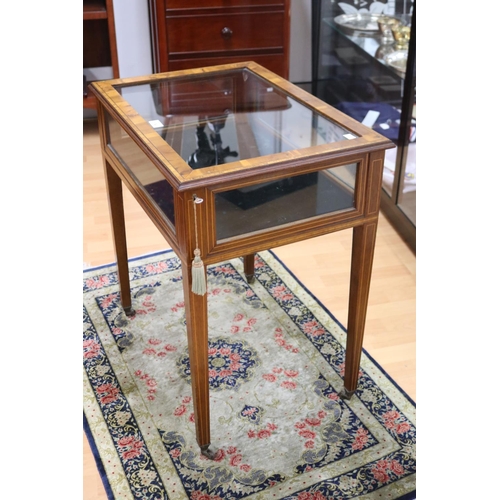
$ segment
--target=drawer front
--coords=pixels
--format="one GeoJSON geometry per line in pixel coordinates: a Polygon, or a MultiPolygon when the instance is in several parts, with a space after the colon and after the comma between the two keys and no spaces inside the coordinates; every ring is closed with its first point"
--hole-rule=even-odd
{"type": "Polygon", "coordinates": [[[263,66],[273,72],[286,79],[288,78],[289,69],[283,53],[279,55],[253,55],[226,57],[215,57],[188,59],[169,60],[169,71],[182,70],[205,67],[223,64],[227,64],[241,62],[253,61],[263,66]]]}
{"type": "Polygon", "coordinates": [[[170,55],[198,52],[224,52],[253,49],[278,48],[284,46],[284,35],[283,31],[284,17],[283,13],[236,14],[210,15],[201,17],[183,16],[178,16],[167,19],[167,28],[168,46],[170,55]]]}
{"type": "Polygon", "coordinates": [[[222,80],[194,82],[179,81],[170,83],[168,99],[163,100],[163,114],[187,114],[192,113],[196,115],[223,115],[225,111],[234,109],[234,84],[231,78],[222,80]]]}
{"type": "Polygon", "coordinates": [[[237,7],[248,7],[271,6],[278,6],[283,7],[283,0],[231,0],[166,0],[166,6],[167,10],[174,9],[184,9],[188,8],[192,9],[199,8],[211,8],[216,7],[220,8],[237,7]]]}

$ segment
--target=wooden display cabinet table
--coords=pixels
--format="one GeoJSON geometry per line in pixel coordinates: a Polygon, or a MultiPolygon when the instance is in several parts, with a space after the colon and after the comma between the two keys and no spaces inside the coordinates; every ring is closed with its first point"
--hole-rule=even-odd
{"type": "Polygon", "coordinates": [[[255,252],[353,227],[353,237],[343,398],[351,398],[357,386],[378,218],[384,154],[392,142],[254,62],[248,62],[129,78],[95,82],[89,86],[97,99],[98,119],[121,293],[121,303],[127,315],[134,314],[129,281],[122,189],[123,181],[180,259],[182,266],[188,344],[197,440],[203,454],[212,458],[215,452],[210,445],[207,300],[206,266],[231,258],[243,257],[247,280],[253,280],[255,252]]]}

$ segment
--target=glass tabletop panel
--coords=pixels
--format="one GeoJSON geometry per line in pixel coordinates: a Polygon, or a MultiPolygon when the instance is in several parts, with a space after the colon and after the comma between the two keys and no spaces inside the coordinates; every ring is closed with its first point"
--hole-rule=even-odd
{"type": "Polygon", "coordinates": [[[240,69],[207,75],[201,74],[183,78],[167,79],[152,83],[128,86],[119,85],[115,87],[127,101],[192,168],[196,169],[329,143],[352,139],[358,137],[338,124],[327,119],[247,69],[240,69]]]}
{"type": "Polygon", "coordinates": [[[312,217],[355,208],[355,191],[357,164],[356,163],[310,173],[218,193],[215,197],[216,209],[216,236],[218,241],[235,236],[272,228],[312,217]]]}

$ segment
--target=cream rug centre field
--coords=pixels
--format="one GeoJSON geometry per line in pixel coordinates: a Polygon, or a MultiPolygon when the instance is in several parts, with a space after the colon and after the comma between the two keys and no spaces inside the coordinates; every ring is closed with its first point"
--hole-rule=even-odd
{"type": "Polygon", "coordinates": [[[110,499],[184,499],[207,500],[238,499],[415,499],[416,453],[415,405],[364,351],[358,391],[349,402],[338,397],[343,385],[345,330],[294,277],[271,251],[256,255],[256,280],[252,285],[246,282],[240,258],[208,267],[209,363],[212,444],[218,451],[214,461],[202,456],[195,437],[180,260],[170,251],[130,260],[130,271],[134,316],[127,317],[122,310],[115,264],[87,270],[83,274],[83,383],[84,425],[110,499]]]}

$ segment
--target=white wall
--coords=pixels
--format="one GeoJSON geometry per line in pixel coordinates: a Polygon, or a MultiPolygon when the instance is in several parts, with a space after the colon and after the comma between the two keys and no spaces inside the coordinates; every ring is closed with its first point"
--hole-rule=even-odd
{"type": "Polygon", "coordinates": [[[311,39],[312,35],[311,28],[311,1],[320,1],[318,0],[291,0],[291,10],[290,63],[289,78],[292,83],[307,82],[311,82],[312,72],[312,46],[311,39]]]}
{"type": "Polygon", "coordinates": [[[115,25],[117,44],[118,58],[120,77],[127,77],[147,75],[152,73],[152,60],[150,36],[148,0],[114,0],[114,4],[115,25]]]}

